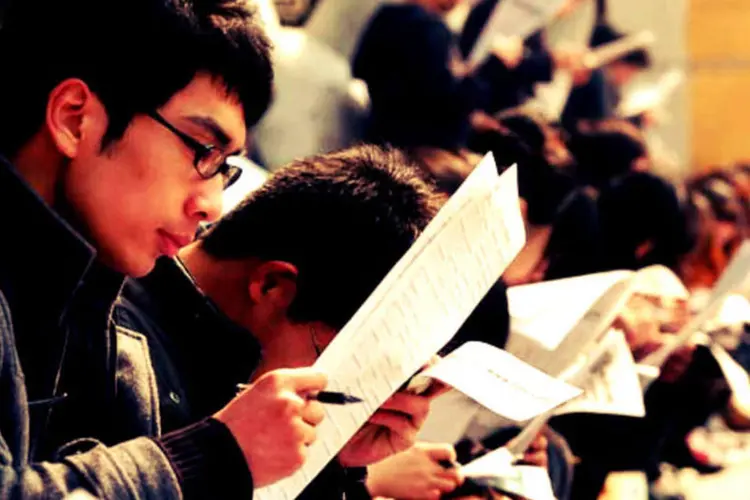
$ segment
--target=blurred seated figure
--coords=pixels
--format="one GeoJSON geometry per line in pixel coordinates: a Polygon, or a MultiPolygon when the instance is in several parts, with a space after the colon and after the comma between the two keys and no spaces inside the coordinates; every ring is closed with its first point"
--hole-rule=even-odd
{"type": "MultiPolygon", "coordinates": [[[[633,81],[637,75],[651,66],[651,59],[649,53],[644,49],[636,49],[613,61],[602,68],[594,70],[586,83],[573,88],[563,111],[562,120],[563,125],[569,130],[575,130],[580,120],[601,120],[615,117],[621,98],[623,88],[633,81]]],[[[595,27],[590,44],[593,49],[624,39],[627,35],[618,31],[608,24],[600,24],[595,27]]]]}
{"type": "Polygon", "coordinates": [[[531,111],[512,109],[495,115],[499,125],[517,134],[533,153],[543,156],[553,167],[563,169],[570,169],[574,167],[575,159],[567,147],[566,142],[567,135],[564,129],[547,123],[541,115],[531,111]]]}
{"type": "Polygon", "coordinates": [[[371,100],[371,108],[366,136],[369,141],[403,147],[428,146],[454,150],[465,145],[472,113],[487,110],[494,91],[492,83],[499,80],[504,75],[504,65],[499,58],[507,56],[498,50],[477,71],[470,71],[460,56],[453,34],[440,17],[456,5],[457,0],[409,0],[403,3],[382,5],[376,12],[360,38],[352,63],[352,74],[367,84],[371,100]]]}
{"type": "Polygon", "coordinates": [[[695,225],[696,243],[692,252],[684,258],[679,274],[687,286],[693,293],[706,295],[700,291],[710,289],[726,267],[734,252],[747,236],[746,207],[732,178],[726,172],[716,171],[693,178],[687,184],[687,195],[695,225]]]}
{"type": "Polygon", "coordinates": [[[273,103],[255,131],[254,144],[258,151],[256,160],[269,170],[273,171],[296,159],[348,147],[361,140],[369,105],[366,91],[361,83],[352,78],[348,62],[343,56],[300,29],[281,27],[270,32],[274,48],[275,89],[273,103]]]}
{"type": "Polygon", "coordinates": [[[667,181],[649,173],[633,172],[616,179],[602,189],[597,200],[600,225],[602,270],[626,269],[635,270],[652,265],[659,264],[679,273],[679,263],[693,249],[695,242],[695,230],[685,202],[679,197],[676,189],[667,181]]]}
{"type": "MultiPolygon", "coordinates": [[[[505,43],[517,43],[516,56],[512,58],[504,58],[504,73],[502,79],[493,81],[498,90],[492,94],[493,99],[488,105],[488,111],[492,113],[516,107],[523,104],[534,95],[534,86],[538,83],[550,82],[558,69],[566,69],[578,73],[583,72],[582,53],[558,50],[554,51],[549,48],[543,30],[539,30],[524,40],[510,40],[505,43]]],[[[500,0],[480,0],[472,10],[467,19],[460,37],[459,46],[464,58],[468,58],[484,28],[500,0]]],[[[557,13],[557,17],[566,16],[583,2],[579,0],[567,0],[557,13]]]]}
{"type": "Polygon", "coordinates": [[[571,133],[568,145],[576,161],[576,177],[579,183],[598,189],[606,185],[613,179],[626,173],[636,171],[644,172],[650,170],[650,162],[645,141],[640,131],[633,125],[624,120],[614,119],[600,122],[581,123],[575,131],[571,133]]]}
{"type": "MultiPolygon", "coordinates": [[[[566,169],[557,169],[543,156],[528,148],[522,139],[513,132],[486,130],[474,134],[470,143],[471,148],[480,152],[492,151],[499,165],[519,164],[519,193],[526,204],[527,244],[504,274],[504,281],[511,286],[596,272],[599,270],[598,255],[598,220],[596,204],[586,192],[577,188],[574,179],[568,175],[566,169]]],[[[510,121],[521,132],[524,127],[516,123],[535,123],[521,118],[510,121]]]]}

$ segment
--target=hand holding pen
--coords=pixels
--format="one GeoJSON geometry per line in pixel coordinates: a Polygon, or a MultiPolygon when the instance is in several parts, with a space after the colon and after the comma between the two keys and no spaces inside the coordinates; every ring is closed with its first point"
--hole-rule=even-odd
{"type": "MultiPolygon", "coordinates": [[[[340,392],[326,391],[319,391],[306,396],[308,400],[317,401],[324,404],[339,405],[345,405],[359,403],[364,401],[360,398],[340,392]]],[[[237,388],[241,391],[246,389],[251,385],[247,384],[238,384],[237,388]]]]}

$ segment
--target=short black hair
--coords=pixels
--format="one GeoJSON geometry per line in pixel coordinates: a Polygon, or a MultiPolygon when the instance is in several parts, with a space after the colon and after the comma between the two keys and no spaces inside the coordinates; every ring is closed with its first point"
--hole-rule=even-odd
{"type": "Polygon", "coordinates": [[[599,188],[605,185],[618,176],[623,175],[631,171],[636,160],[648,155],[647,145],[641,131],[634,125],[626,120],[618,119],[610,119],[590,124],[584,122],[570,136],[568,146],[576,161],[576,177],[583,183],[599,188]]]}
{"type": "Polygon", "coordinates": [[[659,264],[676,270],[681,259],[692,250],[695,244],[695,235],[687,202],[673,185],[656,175],[642,172],[634,172],[618,178],[600,192],[597,202],[602,239],[601,254],[604,270],[623,269],[638,269],[651,265],[659,264]],[[651,242],[651,247],[645,256],[636,257],[636,249],[645,242],[651,242]]]}
{"type": "Polygon", "coordinates": [[[232,95],[236,95],[243,107],[247,128],[253,127],[270,104],[273,76],[270,55],[270,43],[259,23],[258,18],[245,0],[130,0],[117,2],[98,0],[16,0],[10,5],[0,32],[0,58],[3,76],[0,82],[0,153],[12,157],[41,128],[50,91],[66,78],[81,78],[105,105],[110,123],[101,148],[122,137],[134,116],[156,110],[200,74],[210,75],[232,95]]]}
{"type": "Polygon", "coordinates": [[[518,167],[518,179],[519,195],[528,203],[528,211],[527,215],[530,223],[537,225],[547,225],[552,223],[562,202],[575,187],[574,180],[559,170],[551,166],[545,157],[532,151],[520,137],[511,131],[493,130],[475,131],[469,142],[469,147],[476,152],[483,154],[491,151],[499,168],[503,169],[517,163],[518,167]]]}
{"type": "MultiPolygon", "coordinates": [[[[605,23],[600,23],[594,28],[590,42],[591,47],[595,48],[617,41],[626,37],[626,34],[605,23]]],[[[641,69],[648,69],[652,64],[651,57],[646,49],[640,48],[628,52],[616,61],[622,62],[641,69]]]]}
{"type": "Polygon", "coordinates": [[[446,199],[403,154],[395,150],[364,145],[337,152],[296,161],[272,175],[268,181],[209,231],[202,241],[202,248],[215,259],[226,260],[254,259],[287,261],[298,268],[297,295],[289,311],[290,319],[300,322],[316,320],[335,328],[342,328],[394,265],[415,241],[446,199]]]}

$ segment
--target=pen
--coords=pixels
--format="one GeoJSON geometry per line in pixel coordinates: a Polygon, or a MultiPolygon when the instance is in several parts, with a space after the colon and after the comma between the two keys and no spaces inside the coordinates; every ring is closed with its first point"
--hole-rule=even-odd
{"type": "Polygon", "coordinates": [[[438,464],[445,469],[452,469],[460,467],[460,465],[450,460],[444,459],[438,461],[438,464]]]}
{"type": "MultiPolygon", "coordinates": [[[[363,403],[362,399],[354,396],[339,392],[325,391],[320,391],[320,392],[306,396],[308,400],[315,400],[324,404],[343,405],[357,403],[363,403]]],[[[250,386],[248,384],[237,384],[238,390],[243,390],[250,386]]]]}

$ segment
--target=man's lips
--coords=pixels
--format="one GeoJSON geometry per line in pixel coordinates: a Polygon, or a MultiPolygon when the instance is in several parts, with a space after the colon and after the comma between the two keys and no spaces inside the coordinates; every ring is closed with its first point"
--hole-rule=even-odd
{"type": "Polygon", "coordinates": [[[180,249],[190,244],[194,240],[194,236],[188,235],[171,233],[163,230],[158,230],[159,238],[159,249],[162,254],[171,257],[175,257],[180,249]]]}

